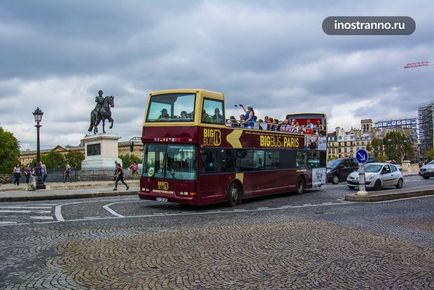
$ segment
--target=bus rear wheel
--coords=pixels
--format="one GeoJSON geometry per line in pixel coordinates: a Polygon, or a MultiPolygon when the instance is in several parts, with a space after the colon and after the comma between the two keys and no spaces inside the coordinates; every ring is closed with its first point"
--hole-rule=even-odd
{"type": "Polygon", "coordinates": [[[305,184],[304,179],[303,177],[299,177],[297,178],[296,189],[296,194],[303,194],[304,192],[305,184]]]}
{"type": "Polygon", "coordinates": [[[227,205],[232,207],[239,203],[241,203],[241,190],[238,184],[234,182],[229,186],[228,190],[227,197],[228,198],[227,205]]]}

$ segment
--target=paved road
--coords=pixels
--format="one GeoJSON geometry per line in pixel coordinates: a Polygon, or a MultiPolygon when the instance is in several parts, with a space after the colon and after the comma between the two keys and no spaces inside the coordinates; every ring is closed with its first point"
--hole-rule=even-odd
{"type": "MultiPolygon", "coordinates": [[[[367,288],[414,289],[434,289],[434,196],[376,203],[352,203],[342,200],[347,190],[345,184],[327,186],[323,189],[310,191],[303,195],[282,195],[251,200],[235,208],[216,206],[200,208],[138,200],[135,196],[42,202],[1,203],[0,212],[0,251],[2,258],[0,265],[0,289],[146,289],[150,288],[159,289],[299,289],[304,288],[327,289],[363,289],[367,288]]],[[[405,186],[413,187],[434,185],[434,179],[426,181],[416,177],[407,177],[405,186]]]]}

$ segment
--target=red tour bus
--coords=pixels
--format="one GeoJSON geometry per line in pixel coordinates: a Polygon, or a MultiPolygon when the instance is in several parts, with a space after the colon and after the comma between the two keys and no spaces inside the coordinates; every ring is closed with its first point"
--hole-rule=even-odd
{"type": "Polygon", "coordinates": [[[142,137],[144,148],[143,170],[140,182],[139,198],[145,199],[183,203],[193,205],[201,205],[217,203],[226,203],[232,207],[247,198],[289,192],[303,193],[305,188],[311,188],[325,184],[326,166],[326,154],[325,147],[317,145],[326,138],[319,135],[300,134],[254,129],[228,127],[225,123],[224,94],[200,89],[178,89],[159,91],[150,93],[145,114],[142,137]],[[311,145],[316,142],[316,146],[311,145]]]}

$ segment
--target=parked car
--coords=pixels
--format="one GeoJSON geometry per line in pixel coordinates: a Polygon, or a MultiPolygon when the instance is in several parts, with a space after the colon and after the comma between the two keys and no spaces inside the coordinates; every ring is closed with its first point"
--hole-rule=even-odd
{"type": "MultiPolygon", "coordinates": [[[[391,187],[402,188],[403,184],[403,176],[401,172],[396,165],[392,164],[384,163],[370,163],[365,165],[365,188],[370,189],[379,190],[385,187],[391,187]]],[[[348,176],[347,180],[347,184],[350,189],[354,189],[354,188],[359,186],[359,172],[353,172],[348,176]]]]}
{"type": "Polygon", "coordinates": [[[425,179],[429,179],[430,177],[434,177],[434,160],[433,160],[428,163],[422,166],[419,171],[419,175],[421,176],[425,179]]]}
{"type": "Polygon", "coordinates": [[[332,160],[327,163],[327,182],[332,182],[333,184],[337,184],[341,181],[345,181],[350,173],[356,170],[358,170],[358,165],[357,161],[353,158],[339,158],[341,159],[332,160]]]}

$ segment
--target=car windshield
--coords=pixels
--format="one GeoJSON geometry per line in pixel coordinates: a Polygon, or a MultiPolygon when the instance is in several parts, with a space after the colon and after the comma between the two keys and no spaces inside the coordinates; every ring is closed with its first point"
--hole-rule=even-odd
{"type": "Polygon", "coordinates": [[[429,164],[430,164],[434,165],[434,160],[433,160],[428,163],[429,164]]]}
{"type": "Polygon", "coordinates": [[[365,167],[365,172],[369,172],[374,173],[378,172],[382,169],[382,165],[376,164],[367,164],[365,167]]]}
{"type": "Polygon", "coordinates": [[[327,163],[327,168],[331,168],[331,169],[335,168],[339,165],[340,161],[340,160],[335,159],[337,160],[332,160],[327,163]]]}
{"type": "Polygon", "coordinates": [[[149,122],[189,122],[194,120],[195,98],[196,94],[166,94],[160,95],[151,96],[149,108],[146,121],[149,122]]]}
{"type": "Polygon", "coordinates": [[[196,161],[195,148],[193,145],[151,144],[146,144],[144,150],[144,163],[142,175],[146,177],[153,177],[171,179],[192,180],[196,179],[196,161]]]}

